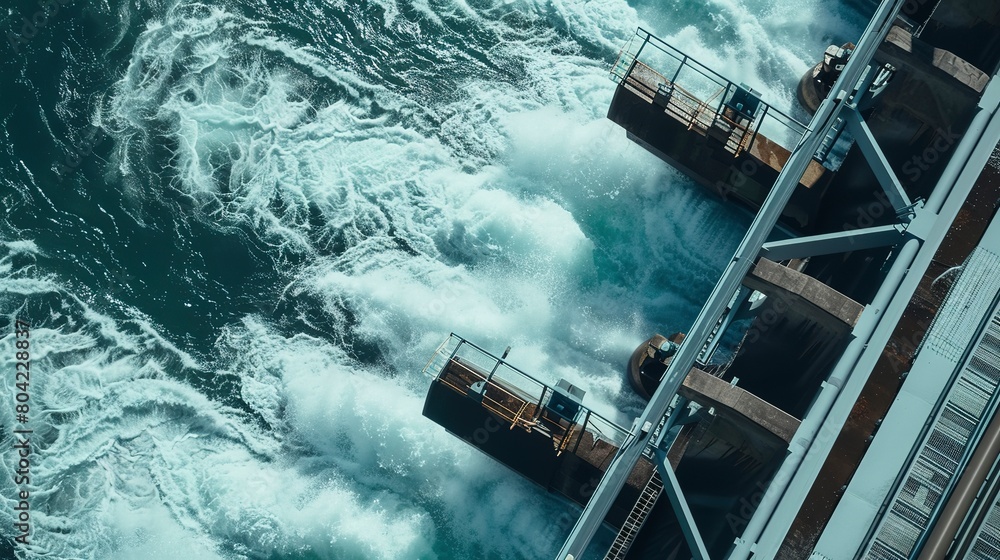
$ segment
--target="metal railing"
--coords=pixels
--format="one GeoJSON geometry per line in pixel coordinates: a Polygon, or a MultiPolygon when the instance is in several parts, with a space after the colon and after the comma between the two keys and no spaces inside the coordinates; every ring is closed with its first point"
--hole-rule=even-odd
{"type": "Polygon", "coordinates": [[[565,423],[546,414],[545,408],[554,392],[551,387],[465,339],[453,333],[438,348],[423,369],[423,373],[463,394],[474,394],[481,398],[483,406],[509,423],[511,429],[542,430],[551,436],[560,453],[578,444],[584,431],[590,432],[595,441],[599,439],[620,447],[628,435],[627,430],[582,406],[573,419],[565,423]]]}
{"type": "Polygon", "coordinates": [[[751,148],[759,134],[789,150],[797,144],[808,128],[803,123],[755,97],[759,104],[751,113],[740,113],[730,104],[737,93],[749,89],[732,81],[642,28],[638,28],[619,54],[611,69],[611,78],[621,85],[627,86],[648,97],[677,119],[688,122],[689,129],[697,128],[703,131],[729,132],[728,137],[720,136],[729,151],[736,155],[751,148]]]}

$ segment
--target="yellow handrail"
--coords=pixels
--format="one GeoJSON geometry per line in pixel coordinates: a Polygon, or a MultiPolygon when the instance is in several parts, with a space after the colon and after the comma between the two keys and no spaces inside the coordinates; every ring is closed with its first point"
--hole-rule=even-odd
{"type": "Polygon", "coordinates": [[[528,402],[524,402],[515,416],[509,430],[512,430],[517,424],[519,419],[528,406],[528,402]]]}
{"type": "Polygon", "coordinates": [[[557,449],[557,457],[561,455],[563,451],[567,448],[570,440],[575,431],[575,425],[570,427],[568,431],[564,433],[564,435],[557,449]]]}

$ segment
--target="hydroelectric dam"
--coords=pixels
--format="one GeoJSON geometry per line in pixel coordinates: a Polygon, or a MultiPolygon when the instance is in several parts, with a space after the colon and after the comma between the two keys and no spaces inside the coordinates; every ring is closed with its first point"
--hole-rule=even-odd
{"type": "Polygon", "coordinates": [[[1000,288],[1000,220],[995,219],[1000,191],[1000,85],[993,81],[1000,66],[1000,4],[984,0],[886,0],[855,44],[831,45],[800,83],[800,99],[813,116],[805,123],[773,107],[749,84],[735,83],[654,34],[639,28],[609,71],[616,87],[607,115],[629,138],[725,200],[755,215],[752,224],[690,329],[667,337],[651,333],[627,366],[632,384],[649,402],[631,425],[617,425],[587,408],[586,389],[563,381],[552,387],[456,334],[443,343],[424,369],[432,378],[423,415],[519,473],[582,508],[556,559],[875,559],[1000,558],[1000,288]],[[724,335],[746,322],[736,351],[724,357],[716,352],[724,335]],[[617,532],[610,549],[595,550],[592,538],[603,525],[617,532]]]}

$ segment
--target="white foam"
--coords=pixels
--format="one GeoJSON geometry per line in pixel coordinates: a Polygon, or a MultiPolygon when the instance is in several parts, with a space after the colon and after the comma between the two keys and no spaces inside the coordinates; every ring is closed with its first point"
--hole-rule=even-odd
{"type": "MultiPolygon", "coordinates": [[[[345,304],[358,319],[352,333],[384,346],[403,345],[388,358],[400,373],[411,372],[450,330],[501,348],[507,342],[544,350],[552,357],[534,365],[591,386],[599,407],[610,413],[622,400],[619,364],[635,344],[658,326],[648,320],[648,307],[659,308],[655,321],[690,316],[697,305],[672,296],[668,290],[691,282],[657,279],[667,266],[701,273],[697,280],[711,283],[718,263],[735,245],[738,227],[724,223],[733,215],[713,207],[659,162],[624,139],[620,131],[599,117],[613,90],[604,67],[578,54],[573,43],[553,31],[496,46],[511,60],[523,61],[527,88],[470,76],[461,81],[462,95],[442,107],[423,108],[445,116],[439,135],[409,121],[413,103],[377,85],[325,67],[317,53],[283,42],[216,10],[196,25],[186,20],[151,30],[138,49],[137,60],[152,61],[152,67],[174,68],[174,49],[191,48],[205,63],[193,63],[179,85],[132,79],[131,99],[159,99],[158,116],[173,126],[180,150],[177,162],[181,187],[194,194],[221,200],[212,221],[249,222],[277,246],[314,255],[338,251],[337,256],[316,258],[298,283],[327,301],[332,315],[345,304]],[[233,38],[247,47],[261,47],[309,70],[314,77],[346,86],[350,99],[318,108],[308,119],[306,102],[287,101],[308,84],[287,72],[259,66],[235,67],[224,49],[233,38]],[[229,184],[218,184],[213,155],[234,153],[229,184]],[[368,115],[367,94],[403,120],[368,115]],[[691,213],[715,214],[705,225],[688,226],[691,213]],[[224,86],[227,73],[239,75],[239,88],[224,86]],[[566,49],[566,55],[549,55],[550,44],[566,49]],[[712,245],[700,239],[710,226],[712,245]],[[279,211],[270,202],[276,198],[284,203],[279,211]],[[318,211],[320,225],[309,218],[318,211]]],[[[633,13],[625,4],[562,3],[519,7],[566,23],[561,31],[591,40],[612,52],[634,28],[633,13]]],[[[441,17],[460,13],[497,33],[511,34],[462,4],[441,17]]],[[[494,5],[485,10],[492,15],[518,7],[494,5]]],[[[265,398],[272,389],[260,385],[252,398],[265,398]]]]}
{"type": "MultiPolygon", "coordinates": [[[[56,412],[43,432],[51,459],[40,468],[37,488],[61,488],[42,502],[50,511],[38,524],[47,550],[104,557],[160,557],[174,550],[196,557],[264,557],[308,551],[330,558],[516,558],[550,556],[566,527],[549,534],[543,528],[567,509],[420,416],[426,381],[417,374],[440,340],[453,330],[498,353],[511,343],[511,360],[550,384],[563,377],[588,390],[587,404],[625,424],[639,403],[623,385],[621,371],[630,351],[654,330],[684,330],[736,243],[747,220],[705,196],[697,187],[630,142],[602,116],[613,90],[604,66],[618,49],[641,22],[626,2],[525,1],[481,3],[382,0],[384,29],[415,41],[434,28],[470,26],[471,58],[495,74],[449,76],[456,89],[438,99],[364,77],[321,48],[276,36],[268,27],[220,8],[176,3],[139,36],[128,71],[107,111],[116,139],[116,167],[138,201],[149,195],[144,173],[156,173],[203,205],[201,211],[177,219],[200,219],[215,227],[249,226],[280,254],[289,252],[306,258],[281,297],[316,296],[343,340],[362,340],[381,350],[382,368],[356,362],[340,344],[303,335],[283,337],[261,317],[227,326],[216,345],[217,362],[202,364],[138,312],[114,320],[76,301],[75,317],[86,327],[49,332],[51,371],[39,389],[41,407],[56,412]],[[192,369],[238,382],[249,413],[227,409],[179,380],[192,369]],[[176,150],[170,170],[143,170],[140,158],[164,139],[176,150]]],[[[725,0],[710,5],[719,26],[735,29],[744,47],[713,48],[705,27],[670,26],[667,38],[736,79],[764,87],[770,101],[791,99],[789,87],[761,71],[778,59],[797,72],[812,60],[768,39],[794,27],[792,16],[725,0]]],[[[9,279],[3,288],[36,296],[43,288],[34,277],[9,279]]],[[[469,58],[468,52],[445,52],[441,56],[469,58]]]]}
{"type": "MultiPolygon", "coordinates": [[[[32,331],[33,371],[31,390],[33,441],[37,446],[30,473],[36,552],[61,557],[80,555],[105,558],[165,557],[186,552],[185,557],[205,558],[228,557],[224,549],[259,557],[308,550],[330,557],[407,558],[427,557],[430,550],[428,512],[396,498],[392,492],[358,491],[354,476],[346,469],[311,467],[309,454],[290,453],[273,434],[260,433],[239,414],[218,405],[166,373],[161,364],[116,346],[98,327],[52,330],[38,324],[32,331]]],[[[285,397],[291,405],[292,423],[322,441],[315,418],[320,404],[309,387],[290,382],[285,397]]],[[[357,442],[372,450],[387,444],[384,427],[357,442]]],[[[349,417],[321,416],[350,432],[356,427],[349,417]]],[[[412,463],[406,454],[411,442],[401,441],[395,464],[412,463]]],[[[9,407],[0,412],[4,425],[14,424],[9,407]]],[[[12,377],[0,382],[7,395],[14,392],[12,377]]],[[[327,359],[337,351],[319,348],[313,354],[327,359]]],[[[13,495],[11,476],[4,477],[5,495],[13,495]]],[[[8,446],[3,469],[15,464],[8,446]]],[[[1,340],[5,348],[12,344],[13,334],[1,340]]],[[[283,351],[282,359],[291,360],[291,351],[283,351]]],[[[4,353],[3,367],[13,367],[4,353]]],[[[359,473],[373,464],[362,463],[359,473]]]]}
{"type": "MultiPolygon", "coordinates": [[[[467,546],[485,547],[490,553],[505,556],[512,543],[524,539],[532,541],[533,533],[548,517],[562,510],[552,499],[539,500],[537,509],[510,516],[507,504],[530,498],[534,492],[525,483],[481,457],[421,416],[422,398],[395,380],[350,365],[341,353],[322,341],[301,335],[286,340],[269,333],[265,325],[250,319],[243,328],[229,331],[226,342],[242,356],[231,366],[243,376],[272,375],[271,380],[265,382],[277,388],[271,411],[263,416],[280,417],[296,439],[308,447],[312,462],[331,465],[371,496],[372,501],[393,512],[392,518],[413,531],[432,541],[438,538],[468,538],[467,546]],[[432,516],[445,525],[427,526],[432,516]],[[482,496],[470,503],[468,491],[482,496]]],[[[518,553],[529,554],[532,549],[526,545],[518,553]]]]}
{"type": "Polygon", "coordinates": [[[857,40],[863,29],[863,22],[856,12],[844,17],[845,7],[840,4],[815,0],[745,1],[731,0],[712,0],[686,10],[683,3],[677,1],[665,9],[659,5],[642,5],[638,13],[649,22],[650,30],[695,59],[738,83],[743,82],[763,93],[764,100],[779,109],[803,119],[808,118],[796,105],[794,90],[800,77],[822,58],[822,54],[828,44],[857,40]]]}

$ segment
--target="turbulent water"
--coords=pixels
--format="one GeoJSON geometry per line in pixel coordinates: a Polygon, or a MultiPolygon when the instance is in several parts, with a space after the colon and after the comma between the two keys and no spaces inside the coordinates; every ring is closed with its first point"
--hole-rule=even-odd
{"type": "Polygon", "coordinates": [[[497,352],[511,344],[510,361],[550,383],[564,377],[587,390],[586,404],[626,424],[641,404],[622,381],[623,364],[632,348],[652,333],[687,329],[750,221],[746,214],[724,205],[635,145],[603,116],[613,95],[608,67],[637,26],[650,29],[736,81],[751,84],[776,106],[792,111],[794,83],[829,43],[856,39],[866,19],[855,7],[814,0],[295,0],[251,0],[209,3],[168,0],[50,0],[47,17],[36,2],[11,0],[0,67],[0,196],[5,212],[0,227],[0,445],[0,532],[11,550],[47,558],[140,558],[531,559],[553,557],[566,532],[550,523],[572,509],[421,418],[425,361],[451,330],[497,352]],[[29,327],[31,385],[16,386],[17,333],[29,327]],[[17,482],[16,428],[31,429],[30,482],[17,482]],[[15,542],[21,490],[30,494],[29,544],[15,542]],[[28,419],[15,415],[18,392],[27,392],[28,419]]]}

